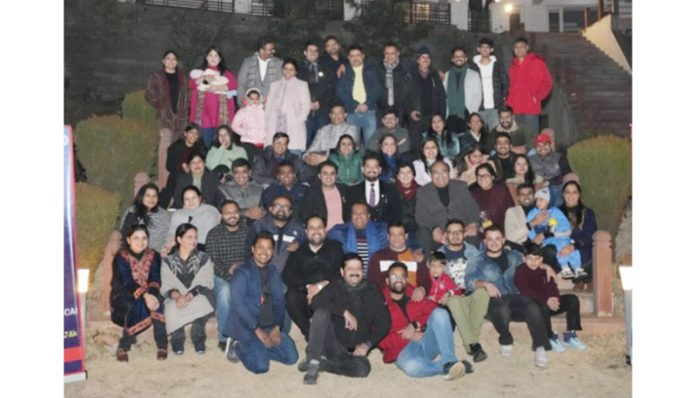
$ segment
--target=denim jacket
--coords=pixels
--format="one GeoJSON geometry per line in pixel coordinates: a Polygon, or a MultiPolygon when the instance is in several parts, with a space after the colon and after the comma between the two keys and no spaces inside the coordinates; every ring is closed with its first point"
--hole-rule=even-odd
{"type": "Polygon", "coordinates": [[[501,295],[514,294],[520,294],[514,283],[514,278],[515,272],[518,266],[523,263],[523,257],[518,251],[504,249],[502,255],[507,257],[508,267],[506,271],[502,273],[498,264],[487,257],[485,251],[481,251],[478,255],[469,260],[465,276],[465,283],[467,291],[472,292],[476,289],[474,285],[476,280],[481,280],[493,283],[499,290],[501,295]]]}

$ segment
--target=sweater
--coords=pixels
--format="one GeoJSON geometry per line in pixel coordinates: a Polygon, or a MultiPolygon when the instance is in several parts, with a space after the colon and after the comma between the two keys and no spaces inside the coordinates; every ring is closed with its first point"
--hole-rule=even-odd
{"type": "Polygon", "coordinates": [[[412,250],[407,248],[406,250],[399,252],[393,250],[389,247],[387,247],[373,254],[370,258],[368,266],[367,280],[376,285],[382,290],[386,285],[386,279],[388,276],[388,269],[391,264],[397,261],[405,263],[408,269],[407,275],[409,284],[424,287],[427,291],[430,287],[430,277],[428,269],[424,261],[416,262],[415,256],[412,250]]]}
{"type": "Polygon", "coordinates": [[[319,250],[315,253],[311,248],[308,241],[304,241],[295,252],[290,253],[282,273],[282,278],[288,289],[293,289],[302,291],[306,291],[306,285],[315,283],[325,280],[333,282],[341,278],[340,272],[342,261],[343,251],[340,243],[331,239],[327,239],[323,243],[319,250]]]}
{"type": "Polygon", "coordinates": [[[533,270],[526,265],[521,265],[516,270],[514,277],[514,281],[521,294],[539,303],[546,303],[549,298],[554,297],[561,297],[555,282],[547,280],[546,271],[540,268],[533,270]]]}
{"type": "Polygon", "coordinates": [[[481,189],[477,184],[470,190],[471,194],[478,204],[481,211],[486,211],[488,218],[496,225],[503,226],[505,222],[505,214],[508,208],[516,206],[510,194],[509,190],[505,184],[495,184],[488,190],[481,189]]]}
{"type": "Polygon", "coordinates": [[[183,223],[190,223],[197,227],[198,231],[198,243],[204,245],[209,231],[219,224],[221,215],[216,208],[210,205],[204,203],[194,209],[190,209],[184,208],[176,210],[172,215],[167,241],[168,242],[174,241],[176,228],[183,223]]]}

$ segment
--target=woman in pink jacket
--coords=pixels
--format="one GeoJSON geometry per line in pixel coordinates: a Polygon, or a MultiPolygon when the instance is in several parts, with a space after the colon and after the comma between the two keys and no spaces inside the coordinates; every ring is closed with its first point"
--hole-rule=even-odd
{"type": "Polygon", "coordinates": [[[243,101],[244,107],[239,110],[235,116],[232,124],[232,128],[241,138],[241,142],[246,143],[250,143],[258,148],[263,149],[267,134],[266,129],[264,108],[263,107],[263,99],[258,88],[249,88],[245,94],[245,98],[243,101]]]}
{"type": "Polygon", "coordinates": [[[230,124],[234,117],[235,105],[233,98],[238,84],[233,73],[226,68],[223,56],[219,48],[214,46],[206,50],[206,57],[199,69],[192,70],[190,74],[189,88],[191,92],[189,120],[198,124],[201,128],[202,137],[206,148],[210,148],[217,127],[224,124],[230,124]]]}

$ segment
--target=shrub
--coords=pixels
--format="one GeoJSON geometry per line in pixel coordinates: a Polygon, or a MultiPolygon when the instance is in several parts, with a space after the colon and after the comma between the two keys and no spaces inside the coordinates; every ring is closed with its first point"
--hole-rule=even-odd
{"type": "Polygon", "coordinates": [[[159,132],[159,125],[156,119],[156,110],[145,100],[144,93],[144,89],[126,94],[122,103],[122,115],[124,119],[131,119],[139,122],[148,127],[153,132],[159,132]]]}
{"type": "Polygon", "coordinates": [[[84,183],[77,183],[75,187],[77,248],[77,263],[80,268],[90,268],[90,275],[94,275],[97,267],[102,257],[104,248],[111,232],[116,226],[116,221],[118,217],[119,199],[118,193],[108,191],[98,187],[84,183]]]}
{"type": "Polygon", "coordinates": [[[632,171],[631,166],[632,155],[631,144],[627,139],[606,135],[592,138],[578,142],[568,149],[568,160],[573,171],[579,175],[582,188],[583,203],[594,209],[597,217],[598,227],[608,231],[612,236],[616,235],[626,203],[631,192],[632,171]]]}
{"type": "Polygon", "coordinates": [[[128,206],[133,193],[133,177],[142,170],[152,176],[156,166],[157,156],[158,132],[133,119],[123,119],[118,116],[112,115],[91,118],[80,122],[75,129],[76,144],[80,154],[80,158],[86,170],[89,183],[95,185],[108,191],[117,192],[123,201],[120,206],[122,210],[128,206]]]}

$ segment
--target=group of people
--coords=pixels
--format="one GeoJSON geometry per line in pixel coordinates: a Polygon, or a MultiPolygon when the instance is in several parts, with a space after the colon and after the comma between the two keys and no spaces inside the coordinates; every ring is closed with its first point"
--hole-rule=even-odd
{"type": "Polygon", "coordinates": [[[253,373],[267,372],[271,360],[293,365],[300,357],[288,333],[293,322],[307,341],[306,356],[298,365],[307,384],[315,384],[321,371],[362,378],[370,374],[369,351],[379,347],[385,360],[413,377],[443,375],[449,381],[474,371],[470,362],[455,356],[453,331],[456,326],[465,350],[476,363],[488,358],[478,338],[485,318],[491,321],[499,335],[500,355],[513,355],[510,321],[526,321],[531,335],[535,366],[548,367],[547,350],[586,349],[577,332],[581,330],[579,299],[573,294],[559,294],[556,279],[572,279],[580,290],[588,287],[592,261],[592,236],[597,227],[593,211],[582,203],[580,185],[564,156],[556,150],[553,130],[539,128],[541,104],[551,91],[552,80],[543,59],[531,51],[525,38],[515,40],[513,65],[506,69],[494,55],[494,42],[483,37],[471,62],[465,47],[453,48],[450,68],[443,73],[433,67],[428,47],[417,49],[415,64],[401,58],[397,44],[385,43],[382,62],[367,61],[361,46],[353,45],[344,56],[336,36],[325,38],[323,55],[315,42],[306,43],[303,61],[276,59],[273,40],[260,38],[255,54],[245,58],[236,77],[227,67],[219,47],[210,47],[200,67],[183,76],[173,50],[163,54],[163,69],[151,76],[145,98],[157,109],[161,126],[160,181],[142,186],[121,221],[121,248],[114,250],[110,294],[111,320],[124,327],[116,358],[125,362],[136,335],[153,325],[158,359],[185,351],[184,325],[191,324],[190,337],[197,354],[206,352],[205,322],[216,316],[218,345],[230,362],[240,362],[253,373]],[[550,316],[566,313],[566,331],[561,335],[552,329],[550,316]]]}

